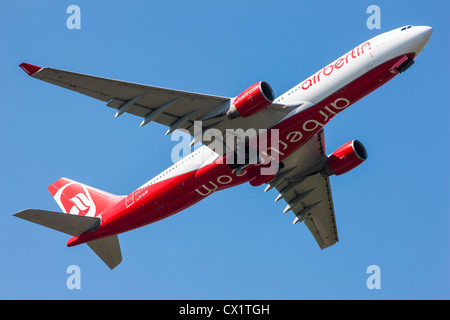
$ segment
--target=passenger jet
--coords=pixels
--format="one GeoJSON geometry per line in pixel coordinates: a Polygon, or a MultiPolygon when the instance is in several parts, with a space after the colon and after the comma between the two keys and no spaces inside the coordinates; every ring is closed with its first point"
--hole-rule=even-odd
{"type": "Polygon", "coordinates": [[[405,26],[379,35],[355,47],[277,98],[267,82],[259,81],[235,97],[224,97],[169,89],[115,80],[22,63],[20,67],[30,76],[83,94],[105,102],[107,106],[116,110],[115,117],[128,113],[142,118],[141,127],[153,121],[168,126],[167,134],[182,129],[193,137],[191,145],[201,142],[194,151],[151,180],[126,196],[115,195],[63,177],[47,188],[64,213],[32,209],[20,211],[15,216],[73,236],[66,242],[69,247],[85,243],[112,269],[123,260],[117,235],[169,217],[189,207],[217,191],[248,182],[253,186],[267,185],[265,191],[275,188],[279,193],[275,200],[285,200],[284,214],[290,211],[294,214],[293,224],[303,221],[322,250],[338,242],[338,235],[330,185],[329,176],[345,174],[366,160],[367,153],[362,143],[357,140],[350,141],[329,155],[325,152],[323,127],[336,115],[413,65],[416,58],[430,39],[433,28],[426,26],[405,26]],[[253,133],[243,137],[241,147],[229,143],[229,137],[239,131],[253,133]],[[215,132],[215,139],[205,139],[207,132],[215,132]]]}

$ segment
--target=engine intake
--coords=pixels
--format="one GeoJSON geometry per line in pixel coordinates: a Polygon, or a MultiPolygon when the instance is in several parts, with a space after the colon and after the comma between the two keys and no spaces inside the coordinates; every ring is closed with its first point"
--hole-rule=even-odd
{"type": "Polygon", "coordinates": [[[353,140],[345,144],[338,149],[329,156],[326,167],[326,172],[330,175],[334,174],[336,175],[340,175],[349,171],[353,169],[359,165],[367,159],[367,152],[365,148],[361,142],[357,140],[353,140]]]}
{"type": "Polygon", "coordinates": [[[229,119],[240,117],[248,117],[253,115],[259,112],[270,105],[275,98],[274,93],[272,89],[268,83],[264,81],[261,81],[256,83],[248,88],[235,98],[228,111],[226,114],[229,119]]]}

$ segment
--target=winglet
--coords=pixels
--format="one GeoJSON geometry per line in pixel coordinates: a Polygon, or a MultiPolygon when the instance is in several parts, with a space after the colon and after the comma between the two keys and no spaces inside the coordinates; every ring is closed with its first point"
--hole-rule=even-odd
{"type": "Polygon", "coordinates": [[[33,76],[36,73],[42,69],[42,68],[37,66],[26,63],[23,63],[19,65],[29,76],[33,76]]]}

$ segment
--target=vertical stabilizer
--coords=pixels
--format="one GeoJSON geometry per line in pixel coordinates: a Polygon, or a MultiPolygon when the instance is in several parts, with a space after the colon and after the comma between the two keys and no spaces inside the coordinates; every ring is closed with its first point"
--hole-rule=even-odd
{"type": "Polygon", "coordinates": [[[96,217],[108,208],[123,199],[123,197],[111,194],[107,192],[88,186],[66,178],[61,178],[48,187],[48,189],[63,212],[72,214],[92,217],[96,217]]]}

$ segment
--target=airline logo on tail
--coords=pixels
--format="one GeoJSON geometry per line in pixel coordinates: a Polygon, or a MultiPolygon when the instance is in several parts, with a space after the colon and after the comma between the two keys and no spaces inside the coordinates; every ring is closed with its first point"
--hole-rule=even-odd
{"type": "Polygon", "coordinates": [[[84,185],[74,182],[69,182],[69,183],[60,188],[54,195],[55,200],[63,211],[70,214],[87,216],[94,217],[96,213],[96,207],[94,202],[88,190],[84,185]]]}

